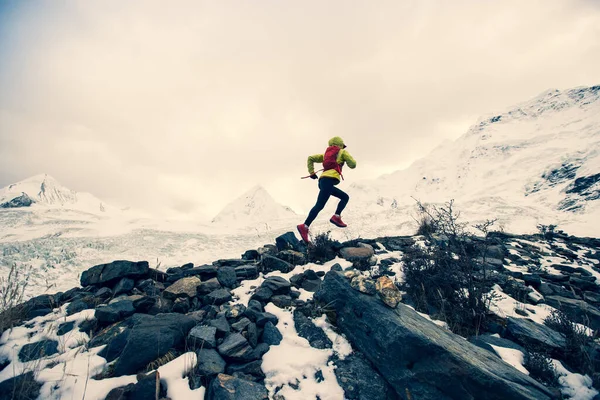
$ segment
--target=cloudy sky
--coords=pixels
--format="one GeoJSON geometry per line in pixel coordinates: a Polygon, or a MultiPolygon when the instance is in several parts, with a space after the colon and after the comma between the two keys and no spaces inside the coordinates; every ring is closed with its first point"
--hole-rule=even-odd
{"type": "Polygon", "coordinates": [[[347,173],[343,186],[406,167],[445,140],[458,138],[480,116],[528,99],[548,89],[600,84],[600,2],[595,0],[437,1],[228,1],[158,1],[30,1],[0,0],[0,187],[45,171],[73,190],[90,192],[107,201],[151,211],[159,215],[178,213],[211,217],[225,204],[257,184],[262,184],[277,200],[301,212],[310,208],[316,195],[315,183],[298,177],[306,174],[306,156],[323,151],[330,136],[342,136],[359,167],[347,173]]]}

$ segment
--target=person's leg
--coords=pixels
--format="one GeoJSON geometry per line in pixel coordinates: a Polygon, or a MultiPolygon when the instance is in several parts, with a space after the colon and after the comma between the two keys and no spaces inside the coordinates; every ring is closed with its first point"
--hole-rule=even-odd
{"type": "Polygon", "coordinates": [[[321,178],[319,181],[319,185],[320,191],[315,206],[311,210],[306,220],[305,221],[305,225],[308,226],[312,223],[319,213],[325,206],[328,200],[331,195],[334,188],[335,179],[321,178]]]}
{"type": "Polygon", "coordinates": [[[340,189],[333,186],[332,190],[331,195],[335,197],[340,199],[340,201],[337,206],[335,214],[339,216],[340,216],[342,212],[346,206],[349,200],[349,195],[340,189]]]}

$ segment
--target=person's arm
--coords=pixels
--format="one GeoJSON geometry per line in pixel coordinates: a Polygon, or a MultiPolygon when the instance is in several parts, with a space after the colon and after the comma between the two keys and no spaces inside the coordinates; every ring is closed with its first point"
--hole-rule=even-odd
{"type": "Polygon", "coordinates": [[[347,164],[349,168],[354,169],[356,166],[356,162],[355,160],[350,154],[347,150],[344,149],[340,151],[341,155],[340,157],[341,161],[346,163],[347,164]]]}
{"type": "Polygon", "coordinates": [[[314,174],[314,163],[322,163],[324,159],[324,155],[322,154],[317,154],[308,157],[307,164],[309,174],[312,175],[314,174]]]}

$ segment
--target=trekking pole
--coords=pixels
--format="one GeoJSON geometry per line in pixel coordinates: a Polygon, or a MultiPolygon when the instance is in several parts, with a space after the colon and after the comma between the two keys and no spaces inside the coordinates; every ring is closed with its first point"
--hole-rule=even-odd
{"type": "Polygon", "coordinates": [[[309,178],[313,175],[314,175],[318,172],[324,171],[324,169],[319,169],[321,170],[315,171],[313,174],[306,176],[300,178],[303,179],[309,178]]]}

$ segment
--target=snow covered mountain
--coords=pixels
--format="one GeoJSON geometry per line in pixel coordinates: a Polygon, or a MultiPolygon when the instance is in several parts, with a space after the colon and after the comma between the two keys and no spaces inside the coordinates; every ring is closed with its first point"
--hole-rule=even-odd
{"type": "Polygon", "coordinates": [[[414,197],[425,203],[441,203],[454,198],[458,207],[470,221],[497,217],[503,225],[517,231],[532,231],[537,223],[558,223],[560,227],[576,229],[579,234],[600,234],[600,228],[596,224],[600,217],[600,86],[576,88],[564,91],[550,90],[530,100],[501,112],[483,117],[456,141],[442,144],[426,157],[416,162],[406,169],[372,180],[351,185],[350,190],[353,203],[349,210],[352,219],[376,218],[383,223],[392,216],[397,221],[415,205],[414,197]]]}
{"type": "Polygon", "coordinates": [[[107,212],[107,208],[114,208],[107,205],[89,193],[78,193],[63,186],[55,179],[51,176],[46,174],[40,174],[0,189],[0,207],[9,208],[30,207],[28,206],[38,205],[46,207],[59,207],[67,209],[72,209],[95,213],[102,213],[107,212]]]}
{"type": "Polygon", "coordinates": [[[124,233],[130,231],[133,227],[132,223],[143,218],[144,214],[136,210],[128,209],[122,209],[106,203],[89,193],[81,192],[76,192],[62,185],[54,178],[46,174],[40,174],[0,189],[0,241],[8,241],[12,242],[52,236],[100,236],[124,233]]]}
{"type": "Polygon", "coordinates": [[[234,225],[237,227],[246,227],[261,224],[268,224],[275,221],[283,221],[299,217],[291,208],[277,203],[267,191],[262,186],[257,185],[226,206],[213,218],[212,223],[223,226],[228,225],[234,225]]]}

